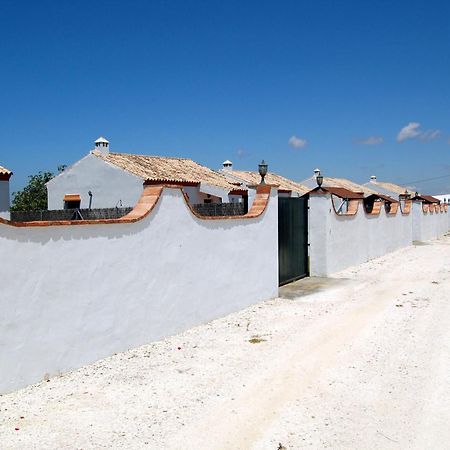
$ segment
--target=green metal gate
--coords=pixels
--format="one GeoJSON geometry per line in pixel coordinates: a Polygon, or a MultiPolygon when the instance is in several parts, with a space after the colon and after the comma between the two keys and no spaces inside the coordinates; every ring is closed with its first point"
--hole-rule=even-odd
{"type": "Polygon", "coordinates": [[[278,212],[279,266],[279,286],[309,275],[308,258],[308,200],[304,198],[284,198],[282,197],[278,199],[278,212]]]}

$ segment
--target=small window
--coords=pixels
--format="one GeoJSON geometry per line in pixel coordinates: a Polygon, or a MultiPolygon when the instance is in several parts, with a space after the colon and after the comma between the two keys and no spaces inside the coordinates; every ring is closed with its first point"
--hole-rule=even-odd
{"type": "Polygon", "coordinates": [[[209,198],[210,199],[204,199],[204,204],[211,204],[212,202],[213,201],[209,198]]]}
{"type": "Polygon", "coordinates": [[[64,196],[64,209],[79,209],[81,205],[81,196],[78,194],[68,194],[64,196]]]}

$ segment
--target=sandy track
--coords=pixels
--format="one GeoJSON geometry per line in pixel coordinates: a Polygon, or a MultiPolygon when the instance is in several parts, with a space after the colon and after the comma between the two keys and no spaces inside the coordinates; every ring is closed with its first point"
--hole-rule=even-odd
{"type": "Polygon", "coordinates": [[[437,449],[450,447],[450,257],[450,238],[446,237],[429,245],[414,246],[340,273],[332,280],[307,280],[283,290],[285,298],[276,299],[193,329],[172,338],[117,355],[58,378],[0,397],[0,448],[33,448],[88,449],[92,448],[213,449],[276,449],[280,443],[286,448],[437,449]],[[316,284],[325,286],[307,291],[316,284]],[[261,342],[250,343],[251,337],[261,342]]]}

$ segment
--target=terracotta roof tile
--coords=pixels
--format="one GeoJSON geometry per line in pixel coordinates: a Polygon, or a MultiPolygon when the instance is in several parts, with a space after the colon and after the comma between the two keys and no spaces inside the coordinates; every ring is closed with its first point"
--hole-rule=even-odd
{"type": "Polygon", "coordinates": [[[376,181],[372,181],[369,183],[374,185],[374,189],[376,189],[376,185],[383,189],[387,190],[387,191],[399,194],[404,194],[406,190],[410,193],[414,193],[414,189],[408,188],[407,187],[398,185],[393,183],[376,181]]]}
{"type": "Polygon", "coordinates": [[[329,193],[337,196],[341,198],[353,200],[356,199],[363,199],[364,197],[363,192],[354,192],[342,187],[322,186],[321,188],[317,187],[309,192],[329,193]]]}
{"type": "Polygon", "coordinates": [[[199,164],[190,159],[184,158],[151,156],[119,153],[110,153],[104,154],[95,150],[91,153],[101,159],[133,174],[141,178],[145,181],[183,183],[205,183],[225,190],[229,192],[238,188],[242,190],[243,188],[238,186],[238,183],[232,183],[226,179],[224,175],[199,164]]]}
{"type": "Polygon", "coordinates": [[[66,202],[73,201],[81,201],[81,196],[78,194],[66,194],[64,197],[64,201],[68,201],[66,202]]]}
{"type": "MultiPolygon", "coordinates": [[[[158,202],[165,186],[161,185],[159,186],[145,186],[141,196],[138,202],[133,209],[127,215],[117,219],[107,219],[85,220],[70,221],[66,220],[52,221],[14,222],[0,217],[0,224],[16,227],[34,227],[94,225],[133,223],[141,220],[150,214],[158,202]]],[[[263,214],[270,200],[271,185],[261,185],[257,187],[255,199],[249,212],[243,215],[235,216],[213,216],[209,217],[198,215],[193,209],[185,197],[184,198],[190,211],[201,220],[215,220],[219,221],[230,220],[253,219],[263,214]]]]}
{"type": "Polygon", "coordinates": [[[428,195],[417,195],[419,196],[414,196],[414,199],[423,200],[426,202],[431,203],[440,203],[440,200],[432,196],[428,195]]]}
{"type": "Polygon", "coordinates": [[[12,175],[12,172],[6,168],[1,166],[0,167],[0,175],[12,175]]]}
{"type": "MultiPolygon", "coordinates": [[[[265,183],[272,185],[276,185],[281,190],[296,192],[302,195],[309,191],[309,188],[301,184],[272,172],[269,172],[265,177],[265,183]]],[[[236,179],[240,179],[248,185],[256,185],[260,183],[261,178],[258,172],[250,171],[245,171],[233,170],[229,172],[225,171],[223,173],[230,178],[236,179]]]]}
{"type": "Polygon", "coordinates": [[[376,191],[366,186],[355,183],[353,181],[346,179],[338,178],[324,177],[323,182],[323,187],[338,187],[343,188],[356,193],[363,193],[365,196],[378,193],[376,191]]]}
{"type": "MultiPolygon", "coordinates": [[[[366,196],[373,194],[377,194],[376,191],[367,186],[358,184],[350,180],[342,178],[338,178],[326,177],[324,175],[322,186],[325,187],[338,187],[346,189],[353,192],[357,192],[362,193],[366,196]]],[[[302,181],[303,184],[305,184],[313,189],[317,186],[316,180],[316,176],[314,176],[302,181]]]]}
{"type": "Polygon", "coordinates": [[[393,203],[398,203],[398,200],[395,199],[389,196],[381,194],[372,194],[367,197],[367,198],[371,198],[371,197],[375,198],[379,198],[386,201],[386,202],[393,203]]]}

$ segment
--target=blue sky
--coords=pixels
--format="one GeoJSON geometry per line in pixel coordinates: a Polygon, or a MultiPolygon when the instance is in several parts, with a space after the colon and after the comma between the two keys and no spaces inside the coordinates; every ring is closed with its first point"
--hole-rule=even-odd
{"type": "Polygon", "coordinates": [[[441,177],[417,184],[421,192],[450,192],[450,1],[279,1],[94,1],[0,1],[0,164],[14,170],[12,190],[23,187],[27,176],[40,170],[55,170],[58,164],[71,164],[89,152],[99,134],[109,138],[112,151],[188,157],[216,169],[224,159],[231,159],[238,169],[255,169],[262,157],[269,161],[269,169],[299,181],[311,175],[314,167],[320,167],[324,175],[349,178],[364,183],[372,175],[399,183],[441,177]]]}

